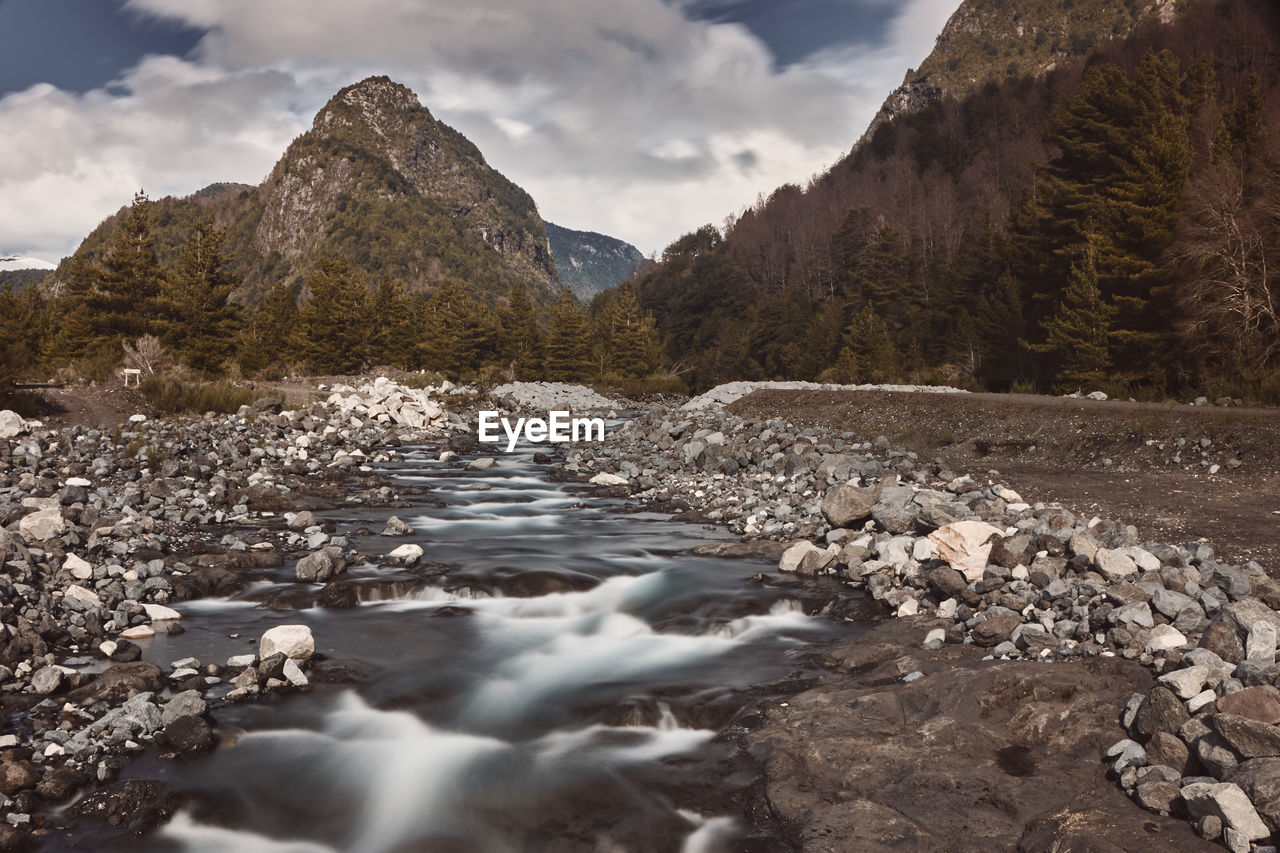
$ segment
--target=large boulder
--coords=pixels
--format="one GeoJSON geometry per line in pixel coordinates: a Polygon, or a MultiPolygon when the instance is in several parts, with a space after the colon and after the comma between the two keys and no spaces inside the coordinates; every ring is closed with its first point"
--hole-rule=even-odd
{"type": "Polygon", "coordinates": [[[258,655],[261,659],[265,659],[278,652],[284,653],[286,658],[304,660],[308,659],[315,653],[315,642],[310,628],[303,625],[281,625],[269,629],[260,638],[258,655]]]}
{"type": "Polygon", "coordinates": [[[5,409],[7,410],[0,410],[0,440],[14,438],[28,430],[28,427],[24,419],[14,411],[5,409]]]}
{"type": "Polygon", "coordinates": [[[153,663],[141,661],[118,664],[107,669],[91,682],[72,691],[66,698],[77,704],[87,705],[97,701],[104,701],[115,704],[128,699],[139,693],[160,691],[163,681],[163,671],[153,663]]]}
{"type": "Polygon", "coordinates": [[[345,570],[346,564],[341,548],[334,546],[330,546],[312,553],[299,560],[295,567],[295,576],[298,581],[325,583],[345,570]]]}
{"type": "Polygon", "coordinates": [[[1221,713],[1244,717],[1272,725],[1280,723],[1280,690],[1270,685],[1260,685],[1246,688],[1219,698],[1216,704],[1217,710],[1221,713]]]}
{"type": "Polygon", "coordinates": [[[1145,698],[1139,708],[1132,727],[1134,733],[1140,741],[1145,742],[1158,732],[1175,733],[1190,719],[1189,715],[1182,702],[1168,687],[1156,686],[1145,698]]]}
{"type": "Polygon", "coordinates": [[[1236,784],[1245,792],[1262,818],[1274,832],[1280,829],[1280,758],[1259,758],[1241,762],[1226,781],[1236,784]]]}
{"type": "Polygon", "coordinates": [[[1246,759],[1273,757],[1280,757],[1280,727],[1247,718],[1220,712],[1210,718],[1212,727],[1234,751],[1246,759]]]}
{"type": "Polygon", "coordinates": [[[77,816],[98,819],[136,835],[141,835],[170,819],[181,804],[181,799],[165,784],[159,781],[131,779],[114,783],[90,794],[71,806],[71,812],[77,816]]]}
{"type": "Polygon", "coordinates": [[[929,534],[928,539],[933,542],[940,558],[947,561],[952,568],[963,573],[969,581],[980,580],[987,565],[993,542],[1004,535],[1004,531],[985,522],[968,520],[945,525],[929,534]]]}
{"type": "Polygon", "coordinates": [[[1180,792],[1192,818],[1216,817],[1222,821],[1223,826],[1242,834],[1249,842],[1269,837],[1270,831],[1261,819],[1250,800],[1239,786],[1230,782],[1216,783],[1197,782],[1183,787],[1180,792]]]}
{"type": "Polygon", "coordinates": [[[868,519],[877,500],[877,489],[870,487],[860,487],[846,483],[828,489],[821,503],[821,511],[831,525],[836,528],[845,528],[868,519]]]}

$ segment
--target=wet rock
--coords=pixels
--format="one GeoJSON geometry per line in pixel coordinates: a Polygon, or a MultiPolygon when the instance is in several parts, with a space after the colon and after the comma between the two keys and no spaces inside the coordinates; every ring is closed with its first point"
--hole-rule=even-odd
{"type": "Polygon", "coordinates": [[[164,674],[158,666],[149,662],[138,661],[114,665],[103,672],[87,684],[70,692],[66,697],[71,701],[81,705],[85,705],[100,701],[117,704],[144,692],[155,692],[161,689],[164,674]]]}
{"type": "Polygon", "coordinates": [[[164,727],[164,737],[169,746],[178,753],[185,754],[208,751],[213,745],[212,731],[209,725],[201,716],[190,715],[178,717],[164,727]]]}
{"type": "Polygon", "coordinates": [[[348,581],[338,581],[326,585],[317,598],[317,604],[322,607],[329,608],[353,608],[359,606],[360,602],[359,592],[355,583],[348,581]]]}
{"type": "Polygon", "coordinates": [[[11,753],[2,753],[0,757],[0,793],[10,797],[23,790],[34,788],[41,779],[40,772],[31,762],[14,757],[11,753]]]}
{"type": "Polygon", "coordinates": [[[383,536],[405,536],[412,535],[414,531],[410,525],[393,515],[388,518],[381,534],[383,536]]]}
{"type": "Polygon", "coordinates": [[[295,578],[299,581],[324,583],[346,570],[346,562],[343,556],[342,549],[335,546],[330,546],[314,552],[298,561],[295,567],[295,578]]]}
{"type": "Polygon", "coordinates": [[[162,725],[167,726],[182,716],[203,716],[207,710],[207,704],[197,690],[186,690],[174,695],[164,707],[162,714],[162,725]]]}
{"type": "Polygon", "coordinates": [[[89,774],[73,767],[62,767],[53,770],[37,784],[35,791],[41,798],[50,803],[63,803],[90,781],[89,774]]]}
{"type": "Polygon", "coordinates": [[[135,835],[141,835],[168,821],[181,805],[181,800],[167,784],[153,780],[127,780],[111,784],[86,796],[71,807],[72,814],[104,821],[113,826],[125,829],[135,835]]]}

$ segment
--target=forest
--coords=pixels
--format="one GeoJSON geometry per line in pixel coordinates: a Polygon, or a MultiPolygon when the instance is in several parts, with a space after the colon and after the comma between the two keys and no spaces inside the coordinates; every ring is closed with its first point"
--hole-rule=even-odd
{"type": "Polygon", "coordinates": [[[1229,0],[1191,4],[1172,26],[1153,22],[1041,77],[1013,77],[880,124],[846,158],[804,187],[784,185],[720,227],[708,225],[671,243],[657,267],[634,280],[642,307],[655,317],[668,359],[698,388],[729,379],[778,378],[848,381],[932,381],[996,390],[1093,391],[1150,399],[1200,391],[1280,404],[1280,181],[1280,62],[1273,4],[1229,0]]]}
{"type": "Polygon", "coordinates": [[[205,221],[194,224],[170,265],[160,261],[154,231],[155,203],[139,192],[100,255],[74,255],[53,287],[0,288],[0,383],[35,375],[103,381],[124,362],[148,376],[171,376],[201,380],[228,377],[278,377],[285,374],[342,375],[381,366],[430,371],[466,381],[488,382],[518,378],[625,383],[650,377],[660,366],[660,351],[653,319],[641,311],[631,287],[616,288],[584,308],[565,287],[554,304],[539,310],[518,280],[501,300],[478,299],[460,279],[448,278],[430,293],[411,293],[390,276],[371,281],[340,254],[321,259],[299,288],[278,281],[252,311],[231,299],[241,282],[229,272],[224,231],[205,221]]]}

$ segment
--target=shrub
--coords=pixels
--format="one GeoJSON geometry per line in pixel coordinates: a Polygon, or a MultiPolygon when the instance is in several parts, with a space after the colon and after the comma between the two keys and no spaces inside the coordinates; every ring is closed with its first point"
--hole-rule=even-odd
{"type": "Polygon", "coordinates": [[[140,392],[154,407],[167,414],[202,414],[210,411],[225,414],[235,413],[242,405],[250,405],[265,394],[224,381],[193,383],[159,377],[147,377],[139,387],[140,392]]]}

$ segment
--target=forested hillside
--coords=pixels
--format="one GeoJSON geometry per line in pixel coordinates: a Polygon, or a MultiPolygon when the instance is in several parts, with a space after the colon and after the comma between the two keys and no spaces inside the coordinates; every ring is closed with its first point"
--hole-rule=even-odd
{"type": "MultiPolygon", "coordinates": [[[[1106,42],[1087,57],[1038,75],[1008,77],[961,98],[946,97],[877,127],[849,156],[805,187],[784,185],[721,232],[709,225],[669,245],[658,268],[637,281],[642,306],[654,312],[670,358],[688,369],[696,386],[736,378],[941,379],[995,388],[1090,389],[1155,396],[1195,388],[1280,399],[1280,318],[1276,317],[1280,144],[1280,66],[1275,5],[1247,0],[1187,2],[1171,24],[1150,17],[1127,38],[1106,42]]],[[[961,11],[999,4],[999,0],[970,0],[961,11]]]]}

